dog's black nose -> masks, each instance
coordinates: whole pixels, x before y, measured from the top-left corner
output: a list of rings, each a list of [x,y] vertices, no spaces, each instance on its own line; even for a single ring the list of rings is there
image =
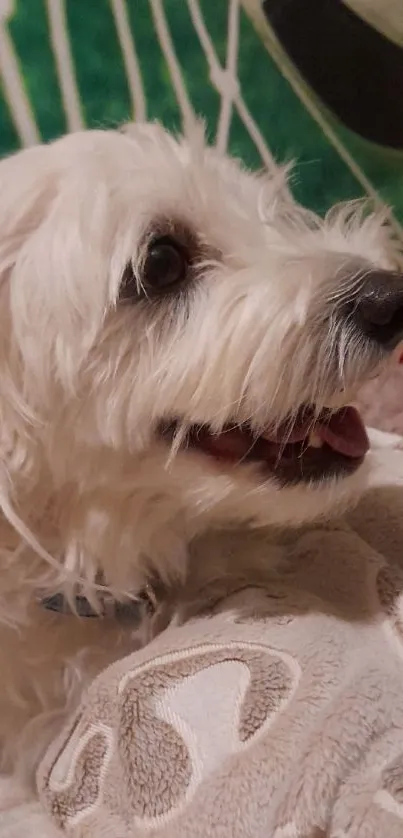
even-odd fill
[[[354,305],[354,318],[361,331],[368,337],[386,349],[393,350],[403,339],[403,274],[393,272],[385,270],[378,270],[367,273],[359,289]]]

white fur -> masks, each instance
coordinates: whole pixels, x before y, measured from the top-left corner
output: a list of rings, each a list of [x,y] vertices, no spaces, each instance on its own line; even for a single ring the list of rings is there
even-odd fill
[[[1,530],[0,663],[3,685],[0,697],[0,730],[5,764],[15,750],[27,760],[27,748],[43,747],[41,717],[48,734],[52,711],[72,701],[99,666],[137,643],[134,634],[113,625],[48,614],[35,602],[42,591],[70,590],[77,578],[89,596],[101,572],[106,585],[117,592],[137,591],[153,571],[166,578],[184,571],[188,542],[208,530],[230,525],[298,524],[350,503],[367,485],[372,458],[351,478],[319,485],[284,488],[261,478],[253,465],[222,466],[175,443],[171,451],[154,433],[158,421],[178,417],[184,427],[197,421],[219,431],[228,422],[250,422],[256,433],[285,419],[306,401],[321,406],[347,403],[361,382],[373,374],[378,360],[351,330],[330,317],[339,299],[355,293],[361,268],[388,267],[396,256],[385,219],[353,205],[334,211],[322,222],[296,207],[285,194],[284,179],[246,173],[238,164],[205,147],[200,134],[188,142],[173,139],[157,126],[139,126],[124,133],[94,131],[72,135],[48,146],[25,151],[0,163],[0,504],[4,513]],[[206,250],[205,264],[184,305],[172,301],[155,308],[146,301],[124,306],[117,300],[124,265],[141,260],[140,244],[145,229],[170,220],[190,226]],[[25,731],[17,747],[16,732]]]

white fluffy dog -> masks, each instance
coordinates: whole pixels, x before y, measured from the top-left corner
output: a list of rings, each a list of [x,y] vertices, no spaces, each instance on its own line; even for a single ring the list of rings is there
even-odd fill
[[[394,351],[403,333],[403,277],[394,271],[395,249],[386,220],[351,205],[334,211],[322,222],[284,198],[284,172],[274,179],[252,174],[205,146],[200,133],[187,142],[173,139],[157,126],[138,126],[121,133],[96,131],[74,134],[48,146],[24,151],[0,163],[0,411],[1,586],[0,591],[0,736],[4,768],[20,755],[24,764],[34,761],[57,714],[107,660],[134,647],[135,632],[112,618],[87,620],[46,610],[43,597],[61,592],[73,606],[78,591],[96,606],[97,591],[136,596],[154,574],[165,581],[184,571],[188,543],[206,531],[229,526],[299,524],[351,502],[368,483],[372,466],[367,437],[358,413],[348,405],[358,389]]]

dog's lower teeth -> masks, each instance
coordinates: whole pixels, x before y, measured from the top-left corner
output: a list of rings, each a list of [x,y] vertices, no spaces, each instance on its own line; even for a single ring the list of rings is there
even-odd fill
[[[320,437],[315,431],[311,432],[308,439],[308,443],[310,447],[316,448],[320,448],[324,445]]]

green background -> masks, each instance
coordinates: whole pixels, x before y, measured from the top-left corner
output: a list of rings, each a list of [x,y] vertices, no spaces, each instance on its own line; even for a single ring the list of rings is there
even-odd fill
[[[292,185],[297,197],[310,207],[322,212],[334,202],[362,195],[362,188],[283,76],[244,10],[241,15],[238,73],[244,98],[273,154],[281,161],[297,159]],[[130,98],[121,51],[109,0],[66,0],[67,22],[85,122],[90,127],[115,126],[131,117]],[[67,130],[49,32],[45,0],[15,0],[15,11],[8,25],[26,87],[43,140],[50,140]],[[155,31],[148,0],[127,0],[127,7],[141,64],[149,118],[161,120],[168,127],[180,128],[180,117],[168,70]],[[196,111],[206,117],[210,137],[213,141],[221,99],[210,82],[206,60],[191,21],[185,0],[165,0],[165,9],[177,53],[185,77],[190,99]],[[403,155],[375,148],[336,124],[338,136],[384,199],[392,205],[397,216],[403,219]],[[220,60],[224,65],[226,57],[228,0],[203,0],[201,7]],[[253,168],[261,165],[259,155],[235,112],[231,127],[230,150]],[[4,95],[0,92],[0,153],[5,154],[19,147],[19,141]]]

